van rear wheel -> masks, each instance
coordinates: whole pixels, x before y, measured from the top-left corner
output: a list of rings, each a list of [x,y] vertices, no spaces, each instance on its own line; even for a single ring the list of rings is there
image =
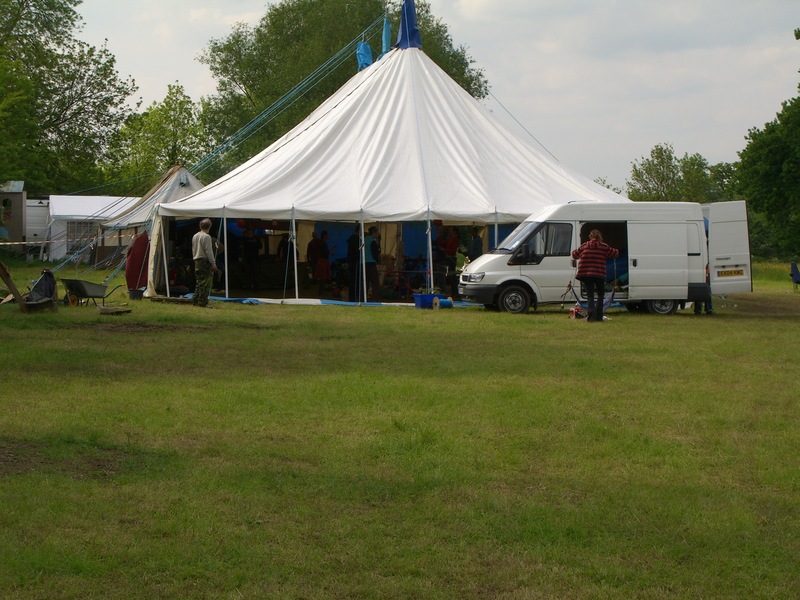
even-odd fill
[[[528,292],[521,286],[512,285],[503,289],[499,296],[498,303],[500,310],[518,314],[527,313],[530,307],[530,298]]]
[[[671,315],[676,312],[678,305],[678,300],[647,300],[646,305],[647,309],[650,314],[659,315]]]

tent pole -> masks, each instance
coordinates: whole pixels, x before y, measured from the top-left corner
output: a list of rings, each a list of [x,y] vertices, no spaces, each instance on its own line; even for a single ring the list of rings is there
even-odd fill
[[[297,255],[298,257],[297,246],[296,223],[295,218],[294,207],[292,208],[291,227],[291,241],[290,248],[292,251],[292,259],[294,266],[294,277],[295,299],[299,299],[298,270]]]
[[[430,206],[428,206],[427,215],[427,229],[426,233],[427,237],[427,248],[428,260],[427,279],[426,284],[428,293],[432,293],[434,285],[433,276],[433,271],[434,267],[433,262],[432,239],[432,232],[430,214]]]
[[[226,299],[229,298],[229,281],[228,254],[229,256],[228,249],[227,222],[227,218],[225,217],[223,211],[223,243],[224,253],[225,285],[225,295]]]
[[[163,223],[163,217],[158,217],[162,219],[161,224],[160,238],[162,249],[162,254],[164,265],[164,272],[166,288],[166,295],[169,299],[170,296],[169,277],[168,261],[166,249],[165,238]]]
[[[363,209],[360,221],[360,238],[359,242],[360,246],[359,250],[361,257],[361,277],[363,289],[363,302],[367,303],[367,288],[365,254],[364,222],[363,217]]]

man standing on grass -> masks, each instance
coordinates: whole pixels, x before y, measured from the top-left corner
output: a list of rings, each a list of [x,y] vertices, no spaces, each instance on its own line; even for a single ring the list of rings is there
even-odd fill
[[[606,274],[606,261],[611,258],[619,257],[619,251],[603,242],[601,231],[595,229],[590,232],[588,241],[572,252],[572,258],[579,261],[576,278],[585,284],[588,303],[588,322],[603,322],[604,292]]]
[[[193,301],[193,306],[208,307],[208,298],[212,283],[213,273],[217,271],[214,254],[212,239],[208,232],[212,224],[210,219],[206,218],[200,221],[200,230],[192,237],[192,249],[195,267],[196,285]]]

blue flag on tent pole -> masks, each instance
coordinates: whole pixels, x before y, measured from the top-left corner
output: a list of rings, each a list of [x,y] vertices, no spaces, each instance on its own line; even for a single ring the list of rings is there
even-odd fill
[[[407,49],[408,48],[422,48],[421,38],[417,23],[415,5],[414,0],[404,0],[402,10],[400,29],[398,33],[398,39],[395,48]]]
[[[373,54],[371,48],[367,42],[362,41],[357,44],[356,52],[358,64],[358,70],[360,71],[370,66],[373,62]]]
[[[384,19],[382,37],[382,51],[377,60],[381,59],[392,49],[391,42],[391,26],[390,21],[388,17]]]

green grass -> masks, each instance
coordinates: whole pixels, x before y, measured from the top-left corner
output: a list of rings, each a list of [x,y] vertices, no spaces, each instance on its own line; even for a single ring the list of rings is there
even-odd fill
[[[800,295],[792,292],[787,266],[757,265],[756,292],[715,301],[715,316],[694,317],[689,310],[668,318],[611,311],[609,323],[593,325],[568,319],[566,309],[552,308],[520,317],[476,308],[426,311],[403,307],[375,308],[223,305],[217,310],[135,301],[129,315],[103,316],[90,306],[24,315],[13,305],[0,306],[0,598],[784,598],[800,596],[800,410],[796,392]],[[19,288],[36,268],[10,265]]]

